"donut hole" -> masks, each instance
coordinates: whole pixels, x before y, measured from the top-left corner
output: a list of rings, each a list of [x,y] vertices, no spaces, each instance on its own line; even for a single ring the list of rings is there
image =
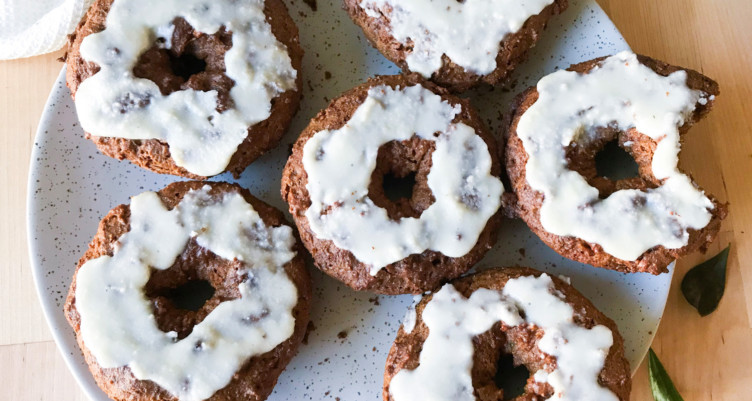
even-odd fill
[[[168,52],[170,59],[170,65],[173,73],[187,81],[192,76],[205,71],[207,65],[205,61],[199,58],[194,54],[186,53],[178,55]]]
[[[413,190],[416,183],[416,172],[409,172],[405,177],[400,177],[391,172],[389,172],[383,176],[383,181],[382,186],[386,197],[392,202],[399,202],[404,199],[404,200],[411,199],[413,195]]]
[[[431,158],[435,145],[433,141],[413,137],[404,141],[391,141],[379,147],[375,169],[371,176],[368,195],[375,205],[385,209],[390,219],[397,220],[407,217],[419,218],[423,212],[435,202],[432,192],[428,186],[427,177],[432,165]]]
[[[175,288],[167,290],[164,295],[177,309],[192,311],[199,311],[206,303],[214,295],[215,291],[214,287],[206,280],[190,280],[185,283]]]
[[[623,132],[613,127],[603,127],[597,129],[593,134],[583,135],[566,148],[567,168],[580,174],[587,182],[591,186],[599,190],[599,199],[605,199],[618,190],[631,189],[644,190],[660,186],[661,182],[653,177],[651,163],[655,142],[633,129]]]
[[[166,269],[152,269],[152,273],[144,288],[145,297],[150,300],[158,328],[165,332],[176,332],[178,339],[186,338],[196,325],[200,323],[220,304],[240,297],[238,286],[243,282],[249,282],[252,278],[243,273],[245,268],[241,262],[224,259],[199,246],[193,238],[172,266]]]
[[[497,387],[503,391],[504,401],[513,400],[517,397],[524,394],[528,378],[531,376],[531,372],[523,365],[515,365],[513,356],[507,353],[503,353],[497,362],[497,368],[494,381]]]
[[[221,112],[233,107],[233,103],[229,93],[235,82],[227,76],[224,58],[225,54],[232,46],[232,34],[223,27],[216,33],[209,35],[198,32],[183,18],[176,18],[172,24],[172,37],[160,36],[156,35],[152,46],[140,55],[133,69],[134,76],[152,81],[157,85],[162,95],[166,96],[174,92],[182,90],[217,91],[217,110]]]
[[[535,326],[529,325],[516,326],[512,327],[497,323],[492,329],[474,338],[473,382],[479,401],[497,401],[508,400],[519,401],[535,399],[547,399],[553,394],[552,389],[548,384],[534,382],[532,372],[536,372],[554,364],[555,360],[541,352],[536,345],[539,339],[543,336],[543,332]]]
[[[639,177],[639,167],[632,155],[620,146],[618,140],[614,139],[604,145],[602,149],[596,154],[595,159],[596,171],[598,176],[606,178],[613,181],[616,181]]]

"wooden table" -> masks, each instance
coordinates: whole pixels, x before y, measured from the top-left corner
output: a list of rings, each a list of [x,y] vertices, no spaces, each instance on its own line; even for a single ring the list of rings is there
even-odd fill
[[[752,35],[748,24],[752,17],[752,3],[748,0],[599,0],[635,51],[703,72],[720,83],[722,92],[714,112],[693,130],[682,151],[682,164],[705,189],[731,204],[731,214],[725,222],[719,238],[710,248],[711,255],[731,243],[727,290],[718,310],[703,319],[685,302],[678,288],[679,280],[688,269],[707,256],[693,255],[679,262],[664,317],[653,346],[686,400],[749,400],[749,385],[752,381],[752,201]],[[26,187],[30,153],[42,107],[61,66],[56,60],[61,52],[17,61],[0,62],[0,202],[0,252],[4,260],[0,267],[0,400],[85,400],[55,347],[36,298],[27,253],[25,222]],[[634,379],[632,400],[651,400],[645,363]]]

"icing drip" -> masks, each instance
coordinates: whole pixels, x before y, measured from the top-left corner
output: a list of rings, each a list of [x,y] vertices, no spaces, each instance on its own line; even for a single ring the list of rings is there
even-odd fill
[[[413,302],[408,308],[403,319],[402,323],[402,327],[405,333],[411,333],[414,328],[417,321],[417,316],[415,306],[419,303],[423,296],[419,295],[413,297]]]
[[[346,125],[337,130],[327,130],[316,133],[304,146],[303,164],[308,176],[307,188],[311,199],[311,205],[305,214],[316,237],[333,241],[337,246],[353,253],[358,260],[372,266],[370,273],[374,276],[384,266],[428,249],[438,251],[450,257],[461,257],[471,250],[488,220],[499,209],[503,187],[499,179],[491,174],[491,157],[484,141],[467,124],[451,122],[461,109],[442,100],[440,96],[420,86],[393,89],[387,86],[370,88],[367,99],[360,105]],[[432,168],[426,179],[436,201],[417,218],[403,218],[398,221],[391,220],[384,209],[376,206],[368,196],[368,189],[380,146],[392,141],[407,140],[414,136],[437,143],[432,158]]]
[[[536,344],[541,351],[556,358],[556,365],[538,371],[532,376],[537,383],[549,383],[555,390],[551,400],[572,401],[619,401],[609,389],[600,386],[598,378],[613,341],[612,333],[607,327],[600,325],[587,329],[574,323],[574,311],[555,288],[550,277],[544,273],[539,277],[525,276],[509,280],[501,292],[482,288],[473,292],[469,298],[465,298],[449,283],[434,295],[423,310],[422,319],[429,332],[421,350],[419,366],[413,370],[402,369],[391,379],[389,391],[395,401],[429,400],[438,401],[476,401],[471,375],[474,350],[472,338],[491,329],[494,324],[501,321],[505,326],[535,325],[546,333]]]
[[[559,236],[573,236],[601,245],[606,252],[620,259],[633,261],[650,248],[660,245],[670,249],[680,248],[688,244],[688,229],[701,229],[710,222],[713,203],[677,168],[680,145],[679,128],[686,122],[698,103],[707,102],[707,94],[686,87],[686,71],[678,71],[664,78],[639,62],[633,53],[623,52],[607,59],[587,74],[561,70],[544,77],[538,84],[539,98],[520,118],[516,131],[527,153],[526,178],[532,188],[545,194],[539,215],[541,224],[548,231]],[[664,181],[660,188],[644,190],[620,190],[601,200],[597,191],[581,175],[568,169],[565,151],[566,146],[586,144],[596,135],[596,127],[615,127],[623,131],[634,128],[658,142],[652,161],[652,172],[656,178]]]
[[[166,0],[155,2],[144,0],[114,1],[107,17],[105,30],[85,37],[81,45],[81,54],[85,60],[99,65],[101,70],[81,83],[75,97],[76,106],[83,129],[95,136],[116,137],[132,139],[159,139],[168,143],[171,156],[176,164],[197,175],[210,176],[223,172],[239,145],[247,136],[249,127],[268,118],[271,110],[271,100],[279,94],[296,87],[296,72],[293,68],[286,47],[275,38],[263,12],[264,0]],[[181,16],[198,32],[213,34],[223,27],[232,32],[233,47],[225,54],[226,75],[235,82],[229,94],[235,106],[221,113],[216,110],[218,98],[216,91],[179,90],[164,97],[154,82],[133,76],[133,69],[140,55],[154,44],[158,36],[167,41],[159,46],[169,47],[172,20]]]
[[[497,67],[496,58],[500,50],[500,43],[507,35],[515,33],[521,29],[527,19],[539,13],[554,0],[467,0],[460,2],[456,0],[416,0],[406,1],[384,0],[361,0],[360,5],[371,18],[380,18],[382,14],[388,17],[393,37],[404,45],[412,47],[412,51],[407,54],[406,61],[411,71],[417,72],[428,78],[442,67],[442,55],[446,54],[454,63],[469,71],[480,75],[489,74]]]
[[[253,208],[237,193],[226,194],[218,201],[208,195],[209,186],[189,192],[173,210],[167,210],[155,192],[146,192],[132,198],[131,205],[130,230],[119,238],[120,245],[112,256],[103,256],[87,261],[77,274],[76,307],[81,317],[80,333],[85,344],[103,368],[128,366],[137,379],[153,381],[181,400],[190,401],[206,399],[229,383],[236,371],[251,357],[270,351],[292,335],[294,327],[293,309],[297,302],[297,290],[282,267],[294,257],[294,239],[290,226],[267,227]],[[250,277],[238,286],[240,298],[221,303],[184,339],[178,341],[174,332],[166,333],[158,329],[150,302],[143,293],[152,269],[168,269],[182,252],[190,238],[195,238],[198,244],[225,259],[242,261],[247,268],[240,273]]]

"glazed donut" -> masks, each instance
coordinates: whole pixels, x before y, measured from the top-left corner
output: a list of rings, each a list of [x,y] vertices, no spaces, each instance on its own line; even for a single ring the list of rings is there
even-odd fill
[[[568,0],[536,0],[523,2],[512,0],[413,0],[408,2],[392,0],[345,0],[345,8],[354,22],[362,28],[366,36],[382,54],[405,71],[419,73],[425,78],[456,92],[461,92],[482,82],[493,85],[505,81],[518,64],[526,58],[528,50],[534,46],[552,16],[562,13],[567,7]]]
[[[155,3],[147,0],[96,0],[70,39],[67,57],[67,84],[72,93],[82,128],[103,154],[120,160],[125,159],[151,171],[199,179],[229,171],[237,176],[255,159],[278,144],[298,108],[300,97],[302,50],[299,43],[298,31],[281,0],[182,0],[168,0]]]
[[[223,183],[177,182],[157,192],[146,192],[133,197],[130,204],[117,206],[102,220],[88,250],[79,262],[64,308],[66,317],[76,334],[77,340],[97,384],[111,399],[123,401],[182,400],[264,400],[271,392],[278,377],[301,343],[307,326],[311,296],[310,278],[299,252],[302,248],[281,212],[255,198],[247,191],[235,185]],[[169,295],[184,284],[207,280],[214,289],[213,295],[196,311],[182,309]]]
[[[614,322],[600,312],[572,286],[561,280],[529,268],[505,268],[488,270],[459,279],[422,298],[400,328],[386,362],[383,395],[384,401],[408,401],[426,399],[437,401],[493,401],[509,399],[495,383],[498,361],[503,354],[511,354],[516,365],[524,365],[530,373],[523,394],[512,400],[519,401],[547,400],[578,401],[628,401],[631,388],[630,366],[624,356],[623,341]]]
[[[727,211],[726,205],[707,195],[677,168],[678,157],[683,135],[710,110],[720,90],[714,81],[694,71],[673,66],[624,51],[614,56],[592,60],[549,75],[517,98],[505,125],[506,147],[506,168],[517,198],[515,211],[545,243],[565,257],[595,266],[626,272],[646,272],[657,274],[668,271],[667,266],[678,257],[704,247],[715,238]],[[614,181],[597,175],[594,156],[609,142],[616,141],[639,165],[639,177]]]
[[[347,92],[333,101],[313,119],[297,140],[283,172],[281,192],[299,229],[303,241],[321,270],[357,290],[368,290],[386,294],[421,293],[465,272],[485,254],[495,242],[495,231],[499,223],[501,198],[503,187],[499,178],[501,167],[495,154],[494,140],[468,102],[446,94],[444,90],[422,80],[417,75],[377,77]],[[411,197],[391,200],[384,194],[383,179],[386,174],[404,178],[413,172],[416,176]]]

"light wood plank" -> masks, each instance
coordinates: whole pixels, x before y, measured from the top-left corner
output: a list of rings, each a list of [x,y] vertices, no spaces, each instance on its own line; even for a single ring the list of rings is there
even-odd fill
[[[706,190],[731,203],[731,213],[717,242],[711,246],[708,255],[693,255],[679,263],[662,323],[653,346],[686,400],[734,400],[747,398],[746,384],[752,377],[750,313],[752,309],[752,269],[747,265],[752,258],[752,239],[748,230],[752,227],[752,204],[749,175],[752,170],[752,120],[749,115],[751,108],[752,83],[748,74],[752,69],[752,30],[746,28],[746,23],[752,16],[752,3],[666,0],[660,2],[603,0],[602,4],[634,49],[638,52],[698,70],[717,80],[722,87],[716,108],[705,121],[693,128],[682,152],[682,164]],[[679,288],[681,278],[688,269],[729,244],[732,244],[726,293],[718,311],[702,319],[684,300]],[[651,400],[647,379],[647,367],[644,363],[634,380],[633,400]]]
[[[2,400],[25,401],[51,401],[55,400],[78,401],[86,401],[87,399],[66,367],[62,358],[53,342],[48,342],[0,346],[0,375],[3,384],[0,388],[0,392]]]

